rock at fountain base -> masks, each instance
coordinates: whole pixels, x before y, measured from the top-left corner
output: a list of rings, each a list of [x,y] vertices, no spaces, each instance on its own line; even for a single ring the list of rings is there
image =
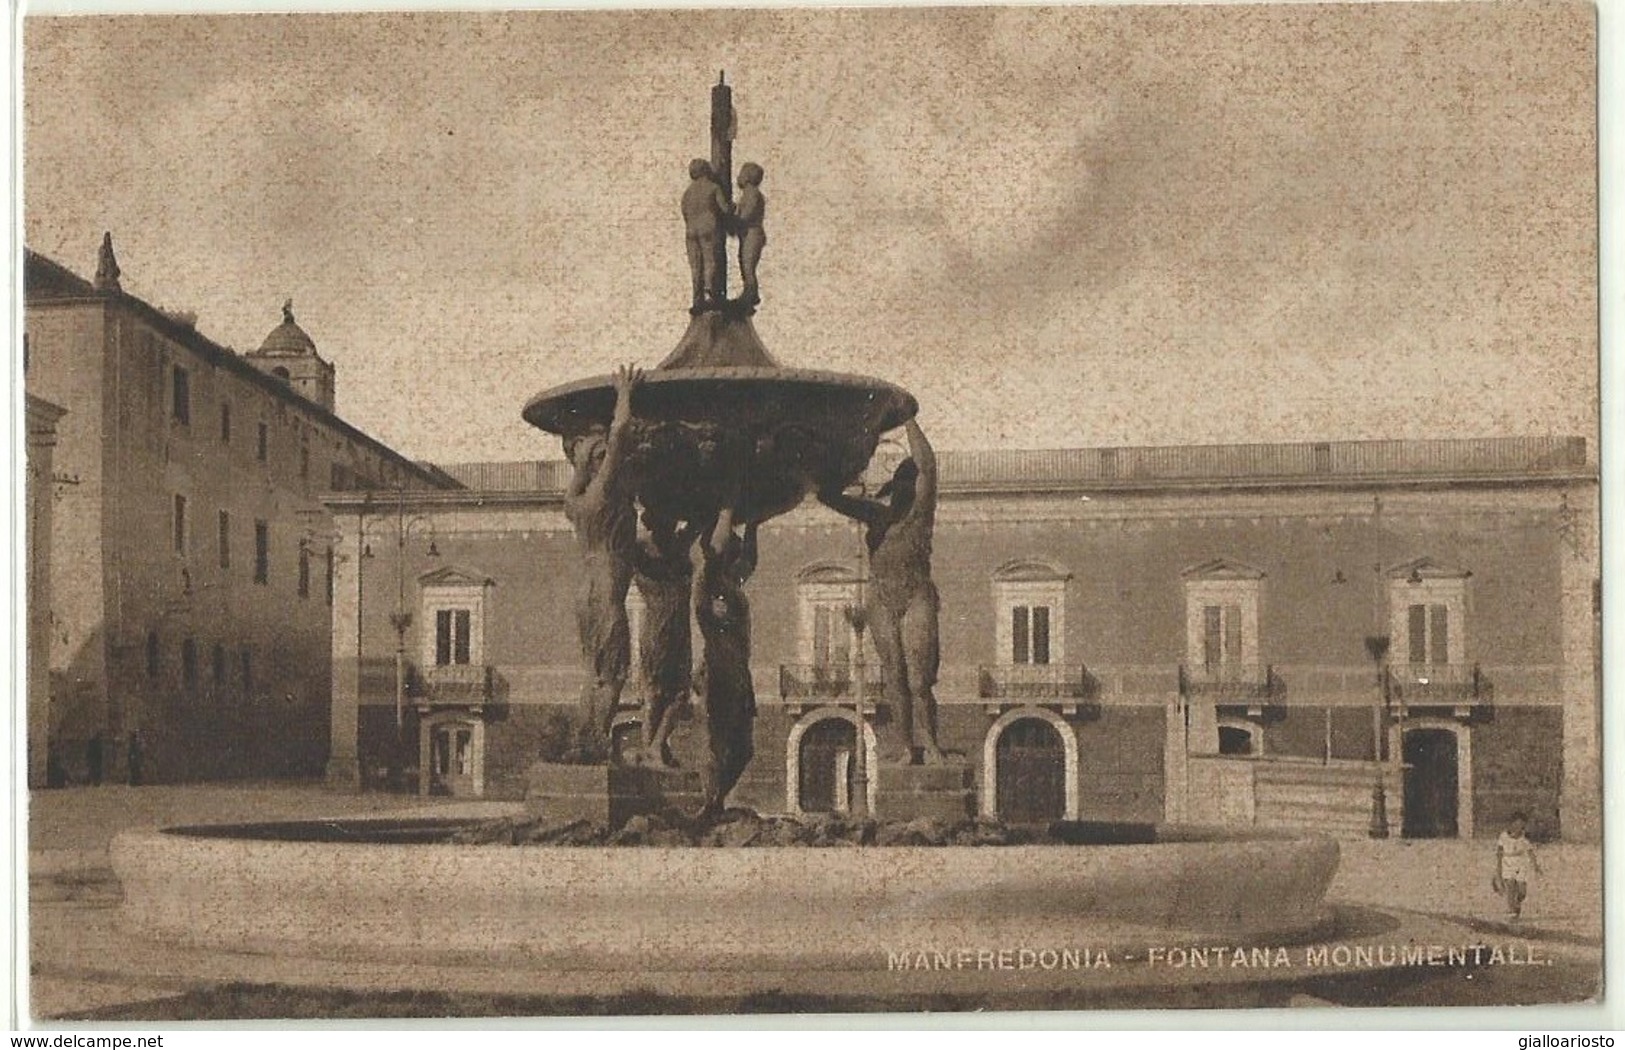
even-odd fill
[[[929,818],[951,823],[964,820],[974,815],[971,767],[961,759],[929,765],[898,765],[883,763],[879,765],[876,798],[877,815],[886,820],[910,820]]]
[[[703,805],[702,777],[696,772],[637,766],[605,765],[570,765],[537,761],[526,770],[525,805],[531,815],[553,822],[587,821],[617,830],[634,816],[660,814],[674,809],[690,815]]]

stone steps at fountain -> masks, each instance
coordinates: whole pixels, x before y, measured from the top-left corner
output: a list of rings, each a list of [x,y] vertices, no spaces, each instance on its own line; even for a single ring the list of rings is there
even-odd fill
[[[1255,823],[1264,827],[1307,830],[1340,838],[1364,838],[1369,834],[1372,806],[1373,773],[1368,767],[1304,766],[1259,767],[1254,786]]]

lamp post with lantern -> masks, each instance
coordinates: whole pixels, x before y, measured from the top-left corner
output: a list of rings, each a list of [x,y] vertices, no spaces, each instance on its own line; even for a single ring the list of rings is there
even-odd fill
[[[406,635],[415,619],[407,607],[405,586],[407,547],[413,529],[421,526],[429,529],[430,539],[427,554],[432,558],[440,556],[433,534],[433,523],[428,517],[418,516],[408,519],[406,515],[405,485],[397,487],[396,544],[397,593],[395,607],[388,618],[396,637],[394,660],[394,739],[390,763],[391,787],[398,790],[404,787],[405,755],[405,706],[407,686],[406,663]],[[371,544],[363,544],[362,559],[372,557]],[[420,770],[420,777],[427,774]]]

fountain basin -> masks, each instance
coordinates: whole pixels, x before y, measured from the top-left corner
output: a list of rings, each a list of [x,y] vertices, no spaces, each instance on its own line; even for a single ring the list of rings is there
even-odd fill
[[[869,462],[881,434],[911,419],[917,408],[913,397],[897,386],[865,377],[805,369],[729,366],[650,371],[634,396],[635,419],[628,456],[642,503],[678,520],[705,520],[727,496],[725,462],[744,460],[749,481],[738,514],[744,520],[761,521],[788,511],[817,489],[841,490],[855,481]],[[599,376],[566,384],[540,393],[526,405],[524,419],[568,440],[609,422],[615,399],[611,377]]]
[[[313,821],[303,841],[295,824],[268,837],[265,826],[125,832],[112,843],[112,864],[123,886],[122,921],[135,933],[192,946],[342,957],[440,959],[507,957],[517,964],[555,971],[617,971],[885,969],[888,953],[1012,949],[1132,953],[1167,943],[1285,944],[1315,936],[1329,919],[1322,900],[1337,867],[1337,844],[1310,838],[1240,836],[1194,829],[1162,828],[1155,843],[1100,846],[769,848],[760,849],[409,844],[413,821]]]

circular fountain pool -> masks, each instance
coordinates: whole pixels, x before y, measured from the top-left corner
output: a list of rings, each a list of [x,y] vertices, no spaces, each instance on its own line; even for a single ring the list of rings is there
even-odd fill
[[[999,949],[1117,951],[1192,939],[1232,943],[1291,943],[1321,934],[1328,918],[1322,900],[1337,867],[1338,846],[1329,840],[1165,827],[1121,845],[887,846],[822,849],[461,845],[441,842],[458,824],[444,819],[317,821],[127,832],[114,841],[111,859],[124,890],[122,919],[134,932],[194,946],[318,955],[431,958],[504,957],[539,968],[584,971],[815,969],[883,967],[889,953]]]

